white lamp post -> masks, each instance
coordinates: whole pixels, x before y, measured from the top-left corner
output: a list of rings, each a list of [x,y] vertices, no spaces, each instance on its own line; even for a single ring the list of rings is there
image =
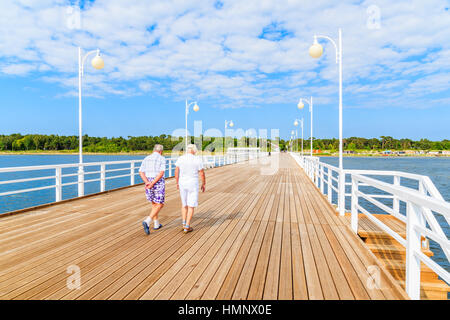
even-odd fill
[[[304,107],[304,101],[309,105],[310,115],[311,115],[310,134],[311,138],[310,136],[311,143],[310,141],[310,155],[312,158],[313,154],[313,101],[312,96],[311,96],[309,101],[305,99],[300,98],[299,102],[297,106],[299,109],[303,109]]]
[[[331,38],[327,36],[319,35],[315,35],[313,45],[310,47],[309,52],[310,56],[314,58],[318,58],[322,55],[323,51],[322,46],[318,43],[317,38],[323,38],[328,40],[334,45],[336,53],[336,62],[339,66],[339,167],[340,171],[339,186],[339,198],[338,203],[340,216],[345,214],[345,176],[343,170],[343,122],[342,117],[343,117],[342,94],[342,32],[339,27],[338,34],[338,44]]]
[[[303,139],[304,141],[303,133],[304,123],[304,119],[302,118],[301,120],[295,119],[294,124],[296,126],[298,126],[299,122],[301,125],[301,129],[302,139],[301,146],[301,150],[302,160],[304,155],[303,148]]]
[[[225,131],[228,127],[228,125],[231,129],[234,125],[234,124],[232,120],[225,120]]]
[[[199,111],[199,107],[196,101],[195,101],[188,103],[188,100],[186,100],[185,111],[185,152],[187,152],[188,140],[188,135],[187,122],[189,111],[190,106],[193,104],[194,104],[193,108],[194,112],[195,112]]]
[[[223,150],[225,154],[225,150],[226,134],[226,130],[228,127],[228,125],[231,129],[234,125],[234,124],[232,120],[225,120],[224,125],[224,141]]]
[[[292,136],[295,141],[298,137],[297,132],[297,128],[296,130],[292,130],[291,133],[291,137],[292,139]],[[292,151],[294,151],[294,144],[292,144]],[[298,153],[298,146],[297,144],[297,150],[296,150]],[[297,143],[298,145],[298,140]]]
[[[88,56],[92,54],[96,53],[96,56],[92,59],[91,63],[94,68],[98,70],[104,68],[104,62],[100,55],[100,51],[99,49],[91,51],[82,56],[82,50],[79,46],[78,50],[79,52],[79,157],[78,180],[78,196],[84,196],[84,179],[83,158],[82,147],[83,149],[82,136],[82,78],[84,74],[84,64]]]

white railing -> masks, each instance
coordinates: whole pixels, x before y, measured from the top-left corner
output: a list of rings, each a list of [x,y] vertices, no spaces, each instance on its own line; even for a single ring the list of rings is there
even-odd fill
[[[336,205],[340,214],[345,215],[345,193],[339,191],[345,189],[345,183],[343,178],[345,173],[341,173],[337,167],[321,162],[318,157],[304,156],[294,153],[291,154],[299,165],[303,168],[308,176],[322,192],[322,193],[327,195],[329,202]],[[332,196],[336,194],[336,198]]]
[[[396,171],[366,170],[345,170],[341,173],[336,167],[320,162],[319,158],[303,157],[298,154],[290,153],[293,157],[319,189],[322,193],[326,195],[330,203],[337,205],[338,212],[343,215],[348,207],[351,214],[351,227],[354,232],[358,233],[358,221],[359,213],[366,215],[370,220],[406,248],[406,292],[413,299],[420,299],[420,268],[422,262],[448,283],[450,283],[450,273],[424,254],[421,249],[428,246],[428,238],[439,244],[446,258],[450,262],[450,241],[435,216],[443,216],[442,223],[450,224],[450,203],[445,201],[429,177],[420,175]],[[406,239],[390,228],[380,220],[362,203],[364,202],[397,218],[405,223],[406,229]],[[400,184],[405,180],[418,188],[408,187]],[[386,180],[391,180],[392,184],[373,177],[382,177]],[[401,211],[402,204],[406,209]],[[426,240],[421,242],[422,237]],[[346,209],[346,198],[348,205]]]
[[[0,192],[0,197],[4,197],[19,194],[49,189],[55,189],[55,202],[63,201],[63,187],[74,185],[78,185],[77,197],[84,196],[84,184],[94,182],[100,182],[98,192],[104,192],[106,189],[106,181],[114,179],[128,177],[130,178],[129,185],[136,185],[136,175],[139,175],[139,168],[142,160],[127,160],[125,161],[91,162],[81,164],[69,164],[16,167],[0,168],[0,174],[20,173],[25,176],[36,175],[31,177],[26,177],[18,179],[5,179],[0,181],[0,186],[16,185],[16,188],[10,187],[8,191]],[[205,168],[212,168],[235,163],[261,157],[267,155],[267,153],[260,152],[254,155],[250,154],[202,156]],[[176,157],[167,158],[165,178],[174,176]],[[30,187],[21,187],[24,183],[41,181],[40,186]]]

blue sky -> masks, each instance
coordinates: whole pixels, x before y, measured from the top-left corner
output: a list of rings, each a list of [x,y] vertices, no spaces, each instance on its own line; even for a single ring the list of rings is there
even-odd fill
[[[220,1],[135,1],[131,4],[116,0],[77,1],[51,0],[34,1],[28,0],[5,0],[0,5],[0,134],[31,133],[74,135],[78,134],[77,65],[77,46],[90,50],[100,47],[106,66],[101,72],[93,69],[88,58],[85,68],[83,105],[84,133],[94,136],[128,136],[169,134],[178,128],[184,128],[184,99],[198,100],[200,111],[189,115],[189,128],[194,120],[203,120],[203,129],[216,128],[223,130],[224,120],[233,120],[236,128],[279,129],[282,138],[289,138],[295,118],[305,118],[305,137],[309,137],[309,113],[307,107],[300,111],[296,108],[299,97],[314,97],[314,136],[319,138],[338,137],[338,83],[334,49],[331,44],[321,40],[325,53],[318,61],[309,57],[308,50],[314,34],[324,34],[336,39],[339,26],[343,29],[344,71],[344,136],[378,137],[384,135],[402,138],[442,140],[450,138],[450,85],[450,17],[448,1],[342,1]]]

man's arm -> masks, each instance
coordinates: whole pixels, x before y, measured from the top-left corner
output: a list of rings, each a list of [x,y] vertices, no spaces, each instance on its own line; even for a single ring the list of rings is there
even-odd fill
[[[151,188],[164,176],[165,170],[165,159],[162,160],[160,164],[160,169],[161,171],[159,173],[150,184],[150,188]]]
[[[178,190],[179,186],[179,169],[178,165],[175,169],[175,174],[174,172],[177,188]]]
[[[149,181],[145,174],[145,172],[141,171],[140,170],[139,174],[141,178],[144,182],[145,184],[145,188],[147,188],[148,189],[151,183]]]
[[[160,172],[151,183],[151,184],[153,188],[153,185],[157,183],[164,175],[165,171],[160,171]]]
[[[205,192],[206,184],[206,179],[204,169],[201,169],[199,172],[200,177],[202,181],[202,185],[201,188],[202,192]]]

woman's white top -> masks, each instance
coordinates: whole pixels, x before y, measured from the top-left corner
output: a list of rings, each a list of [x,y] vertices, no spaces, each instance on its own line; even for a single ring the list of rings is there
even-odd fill
[[[179,169],[179,184],[182,188],[191,190],[200,188],[199,187],[198,179],[199,175],[199,171],[203,169],[202,158],[189,153],[178,158],[175,164]]]

